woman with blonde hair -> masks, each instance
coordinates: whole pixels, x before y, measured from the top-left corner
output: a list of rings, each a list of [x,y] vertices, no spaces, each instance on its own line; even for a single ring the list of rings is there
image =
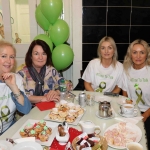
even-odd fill
[[[1,92],[0,93],[0,111],[1,109],[0,118],[0,135],[5,131],[15,122],[15,118],[14,115],[16,111],[17,110],[22,113],[25,114],[29,113],[29,112],[31,109],[31,104],[27,97],[26,96],[25,91],[23,85],[22,78],[20,75],[13,73],[12,72],[13,67],[15,66],[15,62],[16,52],[14,47],[12,44],[5,41],[0,41],[0,91],[3,91]]]
[[[122,78],[123,67],[121,63],[117,61],[118,56],[117,52],[117,48],[114,39],[111,37],[106,36],[100,40],[97,52],[99,58],[94,59],[90,61],[86,69],[85,70],[83,75],[82,78],[84,81],[84,85],[86,90],[89,91],[94,91],[96,90],[98,92],[109,92],[118,93],[120,92],[120,88],[119,87],[122,83],[121,76]]]
[[[130,98],[131,99],[136,102],[142,114],[144,123],[145,125],[146,132],[147,134],[148,144],[149,150],[150,148],[150,142],[149,144],[150,138],[150,116],[150,90],[149,92],[150,86],[150,55],[149,46],[147,42],[141,39],[137,39],[130,44],[128,48],[127,53],[124,60],[123,67],[124,65],[123,83],[122,85],[123,95]]]

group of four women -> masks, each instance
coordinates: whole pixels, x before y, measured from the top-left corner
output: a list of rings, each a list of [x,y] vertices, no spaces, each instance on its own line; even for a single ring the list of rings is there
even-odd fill
[[[15,65],[15,59],[16,53],[15,49],[13,45],[5,41],[0,41],[0,90],[3,92],[0,92],[0,107],[1,111],[0,120],[1,127],[0,132],[1,134],[7,129],[15,122],[14,118],[14,114],[16,109],[20,112],[24,114],[29,113],[32,104],[40,102],[51,101],[59,101],[59,94],[60,96],[59,86],[60,82],[64,79],[53,66],[51,59],[51,52],[49,47],[44,41],[40,40],[34,40],[31,44],[26,55],[25,60],[26,65],[16,74],[11,72],[11,71]],[[143,40],[136,40],[129,45],[123,64],[117,61],[118,54],[117,53],[117,48],[114,40],[110,37],[104,37],[99,43],[97,52],[99,57],[90,61],[82,77],[84,81],[84,86],[87,91],[109,92],[118,93],[122,90],[123,95],[130,98],[137,103],[141,112],[143,116],[143,122],[144,120],[148,140],[150,135],[148,127],[150,123],[150,94],[149,90],[150,84],[150,78],[149,74],[150,68],[150,53],[149,46],[147,42]],[[71,89],[69,81],[67,85],[68,90]]]

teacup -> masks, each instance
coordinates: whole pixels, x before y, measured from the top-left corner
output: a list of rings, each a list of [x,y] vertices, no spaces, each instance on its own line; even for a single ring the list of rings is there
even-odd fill
[[[127,150],[143,150],[143,146],[139,143],[135,142],[129,142],[131,143],[127,143],[126,146]]]
[[[125,104],[121,106],[121,113],[125,114],[126,115],[132,115],[134,112],[134,105],[130,104]]]

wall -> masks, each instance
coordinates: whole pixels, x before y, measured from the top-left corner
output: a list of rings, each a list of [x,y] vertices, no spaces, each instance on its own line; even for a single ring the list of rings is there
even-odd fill
[[[82,27],[83,32],[82,41],[82,66],[83,71],[86,67],[89,61],[94,58],[97,57],[97,50],[98,44],[101,38],[105,36],[112,36],[114,39],[117,45],[119,58],[118,59],[122,62],[126,53],[127,48],[129,44],[130,43],[134,40],[138,38],[140,38],[146,40],[149,44],[150,42],[150,37],[149,39],[150,31],[150,1],[148,0],[82,0],[83,8],[83,13],[82,18],[83,16]]]

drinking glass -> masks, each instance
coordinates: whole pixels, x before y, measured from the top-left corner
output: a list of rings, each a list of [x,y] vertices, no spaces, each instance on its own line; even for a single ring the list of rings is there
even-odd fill
[[[94,105],[94,101],[95,97],[96,96],[87,94],[87,98],[86,102],[88,106],[93,106]]]

